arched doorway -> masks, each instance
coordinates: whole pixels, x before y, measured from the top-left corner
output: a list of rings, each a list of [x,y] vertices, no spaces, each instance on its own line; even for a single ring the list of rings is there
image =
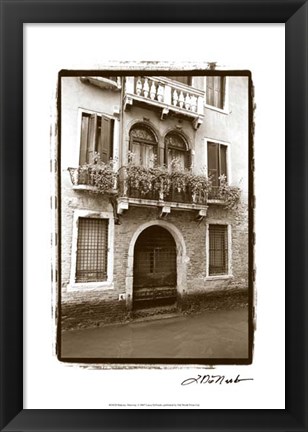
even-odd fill
[[[169,231],[161,226],[157,225],[152,225],[141,232],[136,241],[134,251],[133,292],[133,310],[139,309],[176,304],[177,296],[177,256],[175,240]]]

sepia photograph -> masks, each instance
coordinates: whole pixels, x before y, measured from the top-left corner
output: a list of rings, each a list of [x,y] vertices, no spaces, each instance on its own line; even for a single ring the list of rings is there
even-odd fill
[[[82,410],[76,428],[89,408],[89,419],[97,418],[93,410],[102,410],[104,419],[112,409],[182,409],[223,410],[285,409],[284,198],[284,150],[285,30],[283,25],[225,24],[42,24],[28,23],[24,29],[24,162],[25,226],[23,317],[24,410]],[[128,424],[120,413],[114,416],[123,425]],[[171,35],[176,41],[171,50],[167,43]],[[269,70],[275,71],[275,80],[269,80]],[[195,41],[213,41],[202,46]],[[146,414],[143,430],[149,424]]]
[[[77,363],[178,364],[251,364],[253,360],[254,309],[253,262],[253,87],[250,70],[226,70],[211,62],[205,70],[155,69],[155,64],[145,62],[142,70],[128,69],[83,71],[61,70],[58,76],[57,113],[57,142],[53,150],[57,164],[53,179],[56,185],[58,205],[56,210],[57,260],[57,356],[60,361]]]

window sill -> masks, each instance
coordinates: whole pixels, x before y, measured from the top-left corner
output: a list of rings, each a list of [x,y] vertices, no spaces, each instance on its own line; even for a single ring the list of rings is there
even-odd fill
[[[226,108],[222,109],[211,105],[209,105],[205,103],[204,106],[204,108],[212,110],[223,114],[228,115],[229,113],[227,109]]]
[[[232,274],[228,275],[230,274],[226,275],[216,275],[206,276],[205,279],[206,281],[217,280],[226,280],[234,278]]]
[[[67,292],[73,292],[84,291],[82,292],[89,291],[100,291],[113,290],[114,286],[112,282],[107,281],[105,282],[101,282],[81,283],[69,283],[67,286]]]

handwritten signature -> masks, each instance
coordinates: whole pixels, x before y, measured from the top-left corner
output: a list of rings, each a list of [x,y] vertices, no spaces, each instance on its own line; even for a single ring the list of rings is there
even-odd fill
[[[240,375],[237,375],[236,378],[228,378],[227,379],[225,375],[200,375],[196,376],[198,377],[185,379],[180,385],[199,384],[237,384],[244,381],[250,381],[254,379],[252,378],[240,378]]]

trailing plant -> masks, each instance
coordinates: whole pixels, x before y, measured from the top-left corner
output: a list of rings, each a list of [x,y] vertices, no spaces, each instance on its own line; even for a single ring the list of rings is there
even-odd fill
[[[191,173],[189,177],[189,185],[191,192],[196,198],[199,201],[206,202],[208,198],[208,194],[209,194],[212,188],[212,182],[210,178],[203,174],[193,174]]]
[[[219,177],[219,183],[220,181],[218,192],[219,199],[223,200],[225,204],[225,208],[230,210],[237,209],[240,199],[240,194],[241,192],[240,188],[228,185],[226,176],[224,175],[223,175]]]
[[[137,190],[143,195],[148,194],[153,188],[153,183],[154,177],[153,173],[151,169],[135,163],[135,159],[136,155],[129,151],[128,158],[128,164],[126,168],[126,178],[129,188]]]
[[[173,190],[174,189],[178,191],[179,192],[185,192],[188,185],[189,179],[190,171],[185,168],[183,168],[178,158],[173,158],[170,163],[169,165],[170,177]]]
[[[151,191],[153,187],[153,182],[154,178],[153,173],[150,169],[139,165],[129,164],[126,171],[127,173],[127,181],[130,188],[139,190],[142,195],[145,195]]]
[[[95,190],[92,192],[100,193],[104,193],[114,188],[115,184],[116,184],[117,174],[114,169],[114,165],[115,161],[111,159],[108,163],[102,162],[99,153],[95,152],[91,163],[87,163],[79,167],[78,171],[79,173],[79,184],[88,184],[94,186]]]
[[[177,190],[179,192],[185,192],[187,188],[189,181],[189,173],[188,171],[184,171],[180,172],[181,171],[176,171],[171,173],[171,181],[173,188]]]
[[[168,194],[170,190],[171,184],[171,180],[170,175],[166,166],[165,165],[161,166],[157,165],[149,169],[153,175],[153,189],[158,192],[159,192],[160,196],[164,196]]]
[[[169,194],[171,190],[190,194],[193,202],[205,204],[213,191],[212,179],[205,174],[193,174],[191,170],[183,169],[179,160],[173,159],[167,167],[164,165],[157,165],[156,160],[153,161],[153,167],[146,167],[135,164],[134,159],[135,155],[130,152],[128,165],[124,167],[126,172],[125,176],[128,187],[130,191],[134,190],[144,196],[152,192],[156,192],[160,199],[165,199]],[[93,192],[100,193],[105,193],[110,191],[115,188],[119,173],[114,170],[115,161],[111,160],[107,163],[102,162],[99,153],[94,153],[92,162],[84,164],[77,169],[69,168],[70,173],[73,184],[83,184],[95,186]],[[224,202],[225,208],[231,210],[237,208],[240,200],[240,188],[228,185],[226,175],[219,176],[219,186],[215,190],[215,198]]]
[[[135,164],[135,155],[130,152],[129,155],[129,162],[126,168],[126,177],[129,189],[137,190],[143,195],[145,195],[152,191],[158,192],[161,199],[164,199],[169,193],[171,189],[180,192],[191,193],[192,201],[205,203],[212,185],[211,181],[206,175],[200,174],[194,174],[189,170],[183,168],[180,162],[177,158],[172,159],[167,167],[164,165],[161,166],[156,164],[156,159],[153,167],[145,167]]]

